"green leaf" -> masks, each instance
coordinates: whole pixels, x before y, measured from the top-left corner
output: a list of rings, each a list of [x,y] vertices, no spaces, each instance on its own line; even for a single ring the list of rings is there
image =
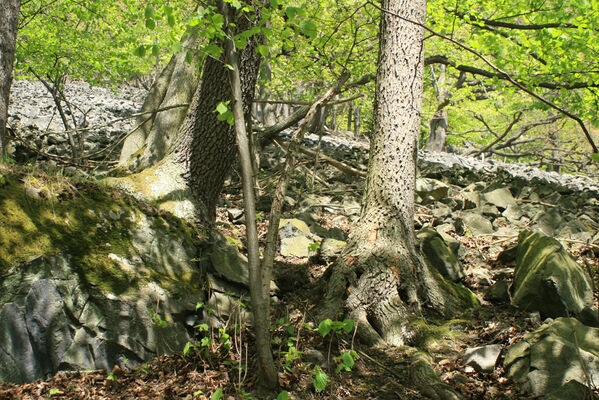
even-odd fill
[[[144,45],[140,45],[134,50],[133,54],[139,57],[144,57],[146,53],[146,49]]]
[[[193,344],[189,342],[187,342],[183,350],[184,357],[185,356],[187,356],[193,347]]]
[[[347,333],[351,333],[354,329],[354,321],[350,319],[345,319],[343,322],[343,330]]]
[[[287,400],[288,398],[288,392],[284,390],[280,392],[276,399],[277,400]]]
[[[221,400],[224,396],[222,389],[219,388],[214,392],[210,398],[212,400]]]
[[[599,153],[593,153],[591,156],[594,161],[598,163],[599,163]]]
[[[150,19],[154,17],[155,13],[155,12],[154,8],[150,5],[146,6],[144,13],[146,19]]]
[[[216,110],[219,114],[223,114],[228,111],[227,105],[225,102],[221,102],[217,105]]]
[[[319,325],[317,329],[320,334],[324,337],[325,337],[331,332],[332,326],[332,320],[330,319],[324,319]]]
[[[328,378],[327,374],[323,371],[317,366],[314,370],[315,371],[314,380],[314,385],[317,392],[321,392],[325,388],[327,384]]]
[[[300,29],[302,33],[311,39],[315,38],[317,35],[317,29],[316,25],[313,21],[309,20],[305,20],[300,23]]]
[[[286,6],[285,12],[286,16],[290,19],[293,19],[297,14],[297,9],[296,7],[288,6],[287,8]]]
[[[269,0],[270,6],[273,8],[277,8],[279,4],[277,0]]]
[[[158,44],[157,46],[156,44],[152,46],[152,55],[156,57],[159,55],[159,49]]]
[[[263,57],[267,57],[269,53],[269,49],[267,46],[263,45],[258,45],[257,49],[258,53],[262,55]]]
[[[145,24],[147,28],[151,30],[155,29],[156,25],[155,20],[151,18],[147,19],[146,18]]]
[[[170,27],[172,27],[174,26],[176,21],[175,22],[175,17],[171,14],[170,13],[167,17],[167,22]]]
[[[345,367],[352,368],[355,363],[354,359],[351,353],[349,351],[342,354],[341,359]]]

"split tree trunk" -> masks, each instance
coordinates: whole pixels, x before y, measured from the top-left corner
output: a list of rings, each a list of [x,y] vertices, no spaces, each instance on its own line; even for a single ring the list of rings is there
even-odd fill
[[[188,107],[179,107],[158,113],[142,115],[136,119],[136,125],[141,124],[140,128],[127,138],[123,145],[120,156],[119,165],[133,171],[138,171],[153,166],[168,155],[177,139],[177,134],[186,116]],[[144,101],[141,112],[150,112],[158,109],[176,105],[190,103],[198,85],[198,80],[196,70],[198,65],[186,61],[187,54],[192,51],[198,39],[193,34],[185,40],[183,45],[185,49],[174,55],[153,84]]]
[[[407,315],[422,310],[424,305],[444,314],[456,306],[457,300],[443,290],[438,283],[439,274],[430,270],[416,250],[414,227],[414,193],[416,173],[417,139],[420,128],[423,78],[423,29],[384,12],[381,20],[379,58],[374,108],[374,123],[370,149],[369,169],[360,220],[351,230],[348,245],[343,253],[327,273],[328,277],[323,316],[335,318],[341,309],[357,322],[359,338],[370,344],[385,343],[400,345],[406,343]],[[383,0],[383,8],[410,20],[425,23],[426,0]]]
[[[0,157],[4,155],[7,150],[8,138],[6,128],[8,113],[8,108],[13,68],[15,57],[16,41],[18,25],[20,5],[20,0],[2,0],[0,3]]]
[[[232,100],[227,68],[222,60],[218,60],[208,57],[204,64],[201,83],[196,91],[179,135],[181,140],[177,147],[177,160],[186,172],[185,176],[191,191],[196,209],[197,222],[201,225],[213,226],[216,216],[216,205],[226,177],[230,172],[236,158],[235,133],[234,128],[225,121],[219,121],[215,112],[218,103]],[[249,121],[260,62],[260,56],[255,50],[259,44],[255,35],[248,40],[246,47],[240,53],[240,73],[245,120]],[[252,22],[246,17],[238,18],[235,25],[236,33],[247,30],[261,19],[257,14]],[[258,14],[261,7],[256,7]]]

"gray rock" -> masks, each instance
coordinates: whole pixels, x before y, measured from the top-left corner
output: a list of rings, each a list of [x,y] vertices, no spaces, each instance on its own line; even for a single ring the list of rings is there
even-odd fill
[[[461,223],[463,227],[464,231],[468,231],[472,233],[473,236],[477,236],[486,234],[490,234],[494,232],[493,226],[489,220],[481,215],[476,213],[470,212],[463,212],[461,217],[456,220],[456,226]]]
[[[287,257],[299,257],[297,258],[309,257],[316,254],[317,249],[315,245],[316,242],[304,236],[297,236],[295,237],[288,237],[281,240],[280,245],[280,252],[282,256]]]
[[[491,204],[501,209],[505,210],[510,205],[515,205],[516,201],[509,189],[504,187],[486,193],[485,192],[483,196],[486,201]]]
[[[584,325],[574,318],[559,318],[525,335],[521,341],[509,347],[505,356],[504,365],[510,378],[518,382],[526,393],[538,396],[553,395],[558,399],[565,399],[565,393],[579,392],[581,388],[565,387],[569,382],[576,381],[588,392],[586,385],[587,381],[595,382],[599,381],[599,328],[592,328]],[[573,399],[586,397],[570,397]]]
[[[491,286],[487,289],[484,295],[484,299],[489,301],[500,302],[510,302],[509,290],[510,282],[506,280],[502,280],[497,282]]]
[[[248,287],[249,283],[249,270],[247,258],[239,252],[239,249],[228,241],[221,233],[215,231],[213,235],[213,241],[212,252],[210,256],[211,263],[216,273],[226,280],[242,284]]]
[[[531,227],[533,231],[538,232],[544,235],[549,236],[555,236],[558,232],[563,223],[563,219],[559,211],[555,208],[541,208],[537,213],[532,219],[533,223]]]
[[[542,318],[566,316],[574,316],[586,323],[596,323],[596,312],[592,311],[593,301],[593,284],[587,273],[565,250],[557,240],[529,231],[523,231],[519,238],[514,279],[511,289],[513,304],[529,311],[540,311]]]
[[[445,183],[438,180],[433,179],[429,178],[417,178],[416,183],[415,191],[423,200],[436,201],[440,200],[447,197],[449,190],[449,186]]]
[[[319,250],[319,256],[326,262],[330,262],[335,260],[341,253],[343,249],[347,244],[347,242],[330,238],[325,238],[321,243]]]
[[[445,242],[440,234],[432,227],[422,228],[417,234],[417,237],[420,242],[420,248],[428,263],[433,266],[445,277],[453,281],[460,281],[465,275],[463,267],[449,247]]]
[[[491,344],[493,345],[488,345],[466,349],[463,356],[465,364],[471,366],[476,370],[480,372],[492,372],[494,369],[503,347],[499,344]]]

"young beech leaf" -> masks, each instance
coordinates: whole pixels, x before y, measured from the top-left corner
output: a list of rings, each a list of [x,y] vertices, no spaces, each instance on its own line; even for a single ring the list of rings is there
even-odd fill
[[[257,48],[258,53],[264,57],[267,57],[269,53],[269,50],[267,46],[263,45],[259,45]]]
[[[173,27],[175,24],[175,17],[171,14],[170,13],[167,17],[167,22],[170,27]]]
[[[317,34],[317,29],[316,25],[313,21],[309,20],[305,20],[300,23],[300,28],[302,33],[311,39],[315,38]]]
[[[598,163],[599,163],[599,153],[593,153],[591,156],[594,161]]]
[[[324,319],[319,325],[317,329],[320,334],[324,337],[326,337],[330,332],[332,328],[332,320],[328,319]]]
[[[137,56],[140,57],[144,57],[146,52],[146,50],[145,46],[141,45],[135,49],[133,53]]]
[[[284,390],[280,392],[276,400],[287,400],[288,398],[288,392]]]
[[[148,5],[145,9],[144,15],[145,13],[145,18],[148,19],[153,18],[155,14],[155,12],[154,8],[150,5]]]
[[[314,371],[315,371],[314,380],[314,385],[317,392],[321,392],[325,388],[327,384],[328,378],[327,374],[323,371],[317,366]]]
[[[151,18],[147,19],[146,18],[145,24],[147,28],[151,30],[155,29],[156,25],[155,20]]]

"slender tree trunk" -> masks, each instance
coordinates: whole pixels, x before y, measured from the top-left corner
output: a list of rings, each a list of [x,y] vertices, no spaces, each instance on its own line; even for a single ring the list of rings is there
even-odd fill
[[[234,125],[239,153],[242,176],[243,192],[248,249],[248,259],[250,279],[250,290],[252,307],[254,331],[256,335],[256,343],[259,367],[258,373],[260,385],[272,390],[279,386],[270,343],[270,318],[269,289],[263,294],[263,287],[270,287],[270,275],[263,275],[260,261],[253,181],[254,174],[249,140],[246,128],[246,118],[245,118],[239,60],[238,53],[232,40],[228,39],[226,43],[227,62],[232,68],[228,74],[231,82],[232,102],[235,121]],[[230,12],[223,2],[219,0],[219,8],[223,14],[229,16]],[[231,26],[227,23],[227,29],[232,37]]]
[[[185,177],[190,188],[195,203],[198,224],[210,226],[215,222],[217,201],[226,178],[236,158],[235,133],[234,128],[225,121],[219,121],[215,112],[218,103],[232,100],[228,72],[223,61],[208,57],[204,63],[201,83],[196,91],[179,135],[181,140],[177,147],[177,161],[182,164],[186,173]],[[255,50],[259,43],[254,35],[240,54],[240,74],[243,98],[243,109],[246,121],[249,121],[260,62],[260,56]],[[241,32],[250,28],[252,23],[258,23],[260,15],[256,15],[252,22],[247,16],[236,21],[236,32]]]
[[[20,0],[2,0],[0,3],[0,158],[7,152],[8,138],[6,128],[8,113],[8,108],[13,68],[15,57],[16,41],[18,25],[20,5]]]
[[[368,343],[404,344],[409,333],[408,315],[420,312],[424,305],[442,314],[449,314],[460,303],[439,285],[440,275],[426,265],[416,249],[414,229],[414,193],[416,172],[417,138],[420,130],[423,76],[423,29],[383,12],[380,33],[379,61],[374,106],[374,120],[367,180],[360,220],[351,230],[348,245],[340,257],[327,273],[324,316],[335,317],[340,310],[344,310],[356,321],[360,338]],[[410,20],[425,23],[426,0],[383,0],[383,8]]]

